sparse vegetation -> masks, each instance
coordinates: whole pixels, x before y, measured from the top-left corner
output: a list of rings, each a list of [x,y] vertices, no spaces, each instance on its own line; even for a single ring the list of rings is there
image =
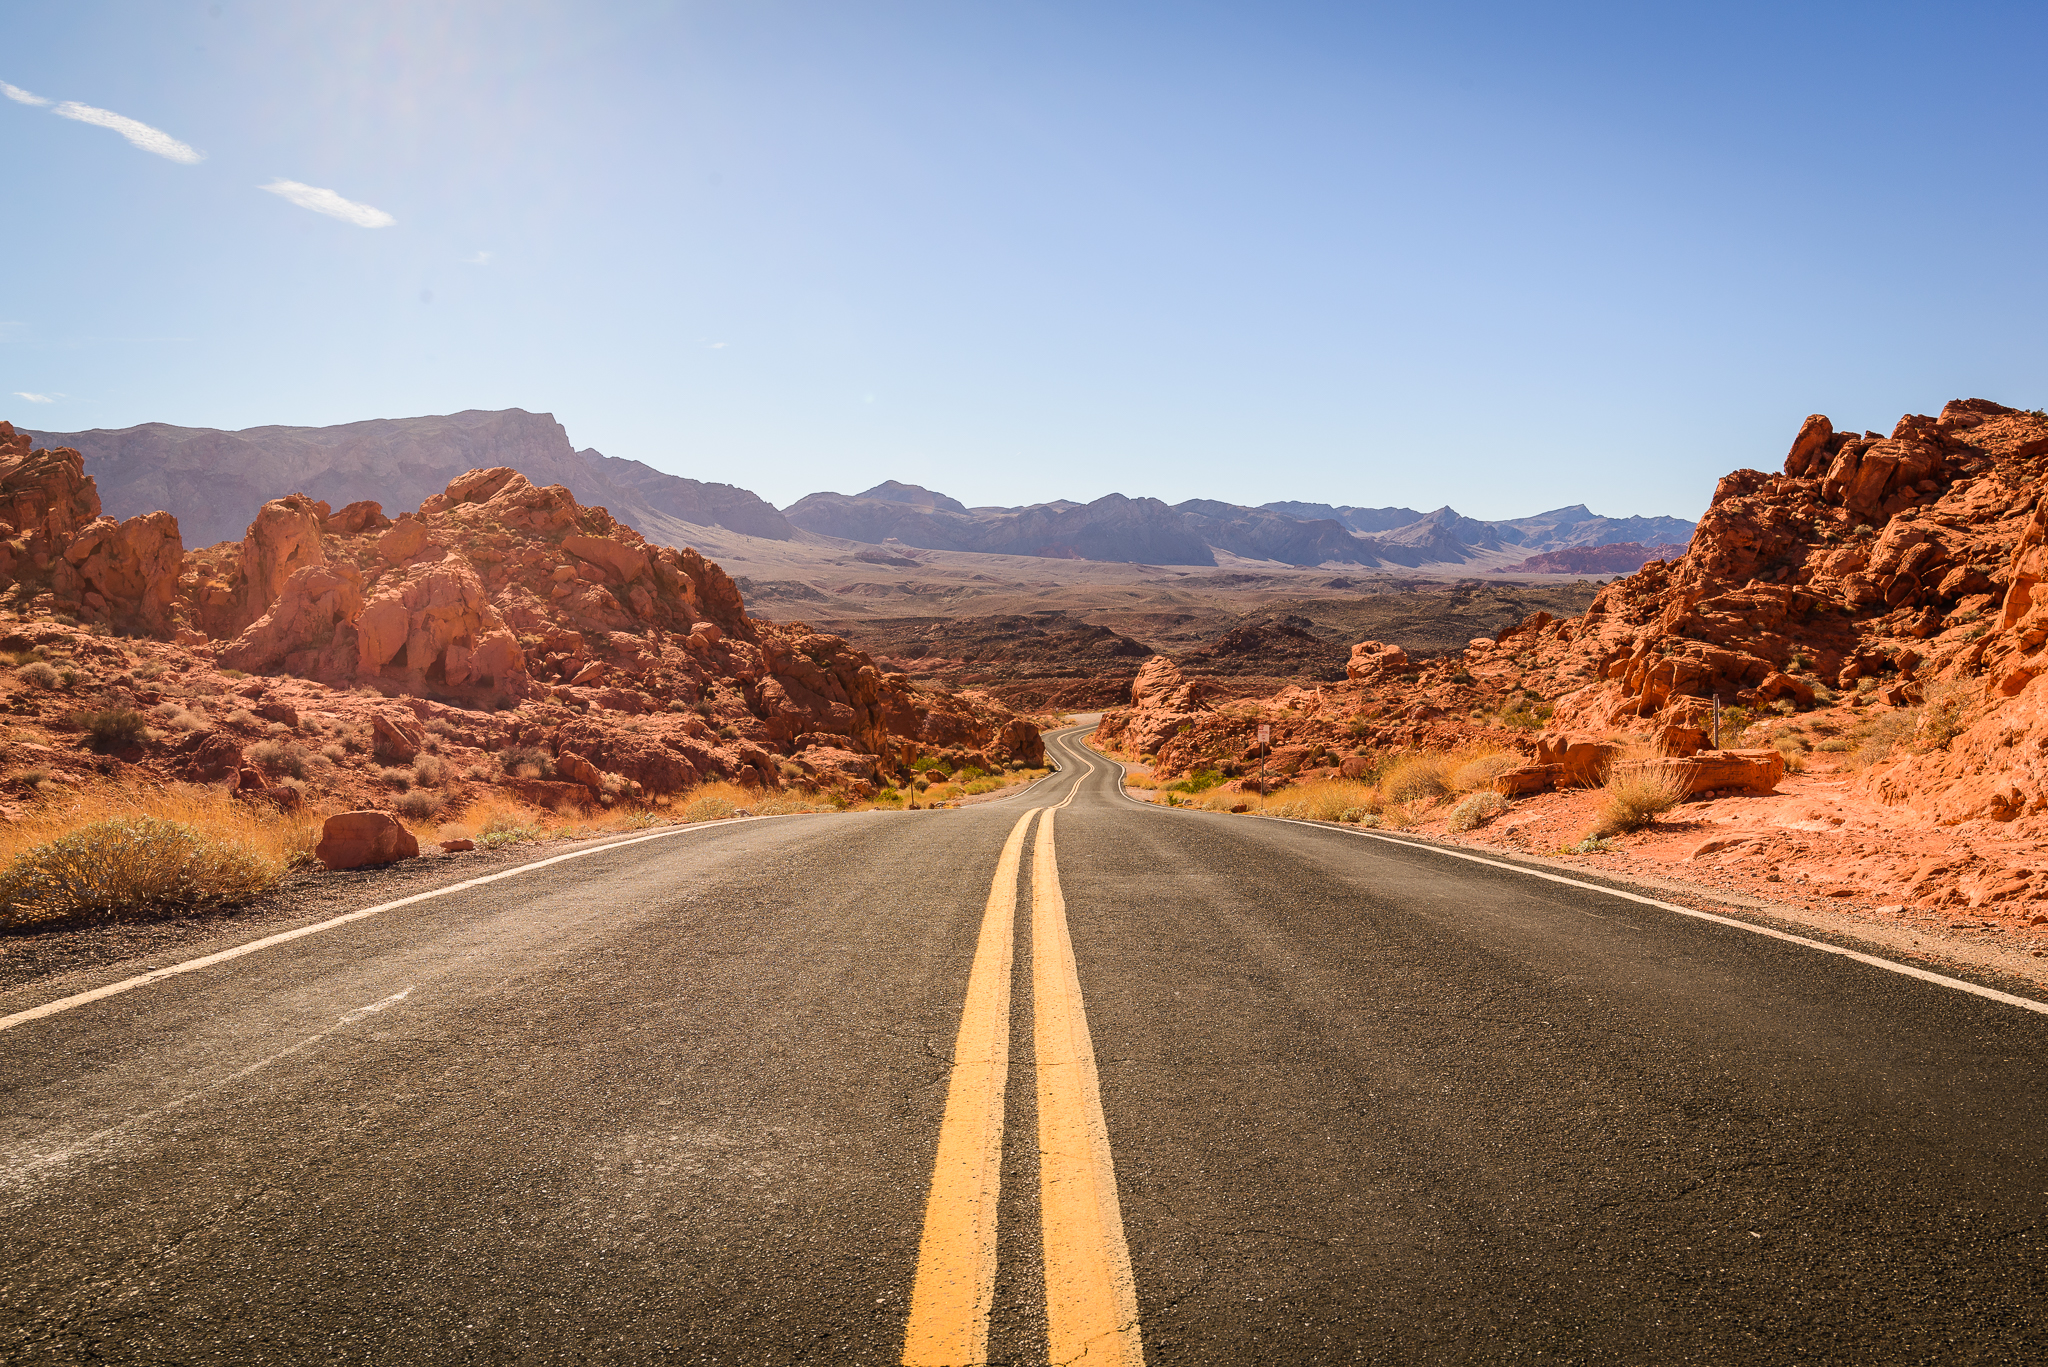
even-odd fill
[[[164,788],[125,789],[94,787],[61,806],[48,806],[0,832],[0,927],[169,915],[200,908],[240,904],[273,887],[292,863],[308,857],[318,838],[318,819],[233,800],[219,789],[174,785]]]
[[[400,815],[410,821],[424,822],[432,820],[439,816],[445,805],[445,798],[440,794],[413,788],[396,800],[395,806]]]
[[[73,720],[89,735],[91,748],[100,753],[112,753],[138,743],[147,737],[146,720],[141,713],[127,707],[115,706],[99,710],[76,714]]]
[[[1473,792],[1457,804],[1450,814],[1447,824],[1450,831],[1461,832],[1473,830],[1505,813],[1509,806],[1507,799],[1496,791]]]
[[[304,779],[306,770],[306,753],[302,747],[293,742],[270,739],[258,743],[248,750],[249,758],[268,773],[288,775],[295,779]]]
[[[557,777],[554,758],[547,750],[531,747],[519,747],[501,751],[498,758],[501,766],[507,775],[522,778],[551,780]]]
[[[1683,800],[1684,792],[1679,780],[1668,774],[1646,766],[1624,767],[1608,777],[1590,836],[1601,839],[1644,828]]]
[[[58,671],[46,661],[36,660],[17,668],[16,673],[18,677],[31,686],[47,690],[55,689],[58,685],[59,679]]]

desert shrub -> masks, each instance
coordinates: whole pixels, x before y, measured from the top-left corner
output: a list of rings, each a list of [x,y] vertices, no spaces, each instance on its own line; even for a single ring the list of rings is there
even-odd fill
[[[44,689],[53,689],[58,685],[59,677],[57,670],[45,661],[37,660],[20,667],[16,672],[18,677],[32,686]]]
[[[413,777],[411,769],[396,767],[387,767],[378,770],[378,779],[387,786],[403,792],[411,788]]]
[[[501,751],[499,755],[500,764],[506,774],[516,777],[546,779],[554,779],[556,775],[554,757],[545,750],[532,747],[519,747]]]
[[[1828,753],[1846,753],[1856,748],[1855,742],[1844,738],[1837,737],[1824,740],[1813,747],[1816,751]]]
[[[1203,792],[1220,784],[1223,780],[1221,774],[1212,769],[1195,769],[1182,779],[1166,784],[1167,789],[1172,792],[1195,794]]]
[[[243,727],[253,727],[260,725],[260,720],[252,712],[245,708],[237,708],[226,715],[225,722],[229,725]]]
[[[337,764],[343,762],[347,756],[347,751],[342,745],[335,743],[329,743],[321,748],[319,753],[328,760]]]
[[[1451,776],[1455,771],[1452,757],[1442,754],[1411,754],[1398,757],[1384,771],[1379,784],[1380,792],[1388,802],[1403,804],[1440,801],[1452,793]]]
[[[1916,735],[1917,743],[1927,749],[1947,749],[1956,736],[1966,729],[1965,712],[1966,692],[1955,685],[1943,685],[1932,694],[1921,712]]]
[[[205,718],[174,702],[160,703],[151,713],[161,724],[178,730],[187,731],[202,729],[206,726]]]
[[[32,791],[40,789],[41,785],[47,781],[49,776],[46,770],[39,769],[28,769],[16,774],[16,780],[24,786]]]
[[[1521,766],[1525,762],[1521,756],[1511,752],[1502,751],[1479,755],[1460,764],[1451,777],[1451,785],[1455,790],[1467,792],[1491,786],[1502,774]]]
[[[430,786],[438,784],[444,776],[444,763],[438,756],[422,753],[414,758],[411,768],[414,779],[419,784]]]
[[[1864,768],[1890,758],[1894,750],[1912,738],[1919,720],[1917,713],[1907,710],[1895,710],[1876,717],[1861,731],[1855,749],[1851,753],[1850,764],[1856,768]]]
[[[0,874],[0,926],[64,920],[102,921],[129,915],[170,912],[246,902],[277,884],[286,863],[260,847],[187,824],[136,811],[80,824],[18,851]]]
[[[137,666],[133,672],[138,679],[145,681],[153,681],[161,677],[166,672],[166,666],[159,660],[149,660]]]
[[[273,774],[286,774],[296,779],[304,779],[306,752],[295,743],[272,739],[260,742],[250,748],[249,757],[264,770]]]
[[[78,714],[73,719],[89,734],[91,746],[96,752],[109,753],[138,743],[147,737],[146,720],[141,713],[126,707],[117,706]]]
[[[1591,835],[1598,839],[1640,829],[1652,823],[1656,816],[1676,806],[1685,796],[1681,780],[1665,772],[1647,767],[1623,769],[1610,776],[1606,784]]]
[[[445,718],[436,717],[425,723],[425,730],[432,734],[459,742],[463,740],[463,734],[459,728]]]
[[[1458,803],[1448,818],[1448,829],[1462,833],[1477,828],[1506,812],[1510,804],[1501,794],[1491,791],[1480,791],[1471,794]]]
[[[1543,720],[1532,711],[1518,707],[1500,713],[1497,719],[1499,724],[1505,728],[1523,730],[1538,730],[1544,725]]]
[[[415,789],[406,792],[396,800],[395,806],[400,815],[409,820],[425,822],[437,818],[445,806],[445,798],[440,794]]]
[[[523,841],[541,839],[544,833],[541,815],[529,807],[505,795],[493,793],[485,795],[467,806],[456,821],[442,824],[433,837],[438,840],[474,839],[480,847],[490,848]]]
[[[730,740],[736,738],[737,733],[734,727],[728,724],[719,726],[716,730],[716,735],[721,739]]]
[[[684,808],[680,815],[680,821],[691,823],[724,819],[733,815],[738,806],[729,796],[715,792],[700,792]]]
[[[80,678],[79,671],[69,668],[63,668],[58,671],[58,682],[60,687],[68,689],[74,686]]]

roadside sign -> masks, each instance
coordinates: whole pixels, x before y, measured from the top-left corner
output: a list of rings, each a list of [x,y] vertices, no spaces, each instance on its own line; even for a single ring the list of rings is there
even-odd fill
[[[1260,723],[1257,729],[1257,739],[1260,744],[1264,745],[1270,742],[1271,734],[1270,724]]]

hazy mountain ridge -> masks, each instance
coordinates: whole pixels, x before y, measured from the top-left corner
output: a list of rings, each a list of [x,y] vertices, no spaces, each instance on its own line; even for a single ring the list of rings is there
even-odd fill
[[[1462,564],[1511,552],[1540,553],[1625,542],[1645,545],[1684,543],[1695,524],[1671,517],[1607,518],[1577,504],[1519,519],[1488,521],[1468,518],[1447,506],[1426,514],[1403,508],[1369,509],[1294,502],[1253,507],[1197,498],[1172,505],[1113,494],[1086,504],[1059,501],[1019,508],[966,507],[957,500],[920,486],[889,481],[862,494],[814,493],[782,510],[790,524],[834,539],[947,551],[1070,557],[1163,565],[1215,565],[1215,552],[1297,566],[1350,565],[1372,568]]]
[[[745,488],[668,474],[643,463],[574,447],[552,414],[512,409],[356,422],[325,427],[269,426],[232,431],[157,423],[70,433],[24,430],[40,446],[80,449],[110,515],[123,518],[161,509],[174,513],[191,545],[239,538],[262,502],[259,491],[295,490],[338,507],[367,498],[394,509],[416,506],[465,470],[509,465],[540,485],[558,484],[654,536],[692,542],[692,528],[717,528],[777,542],[797,539],[800,531],[837,540],[957,552],[1174,566],[1217,566],[1218,555],[1293,566],[1341,565],[1404,569],[1467,564],[1619,543],[1655,546],[1689,541],[1694,524],[1670,517],[1603,518],[1579,504],[1518,519],[1486,521],[1466,517],[1447,506],[1430,512],[1293,502],[1248,506],[1197,498],[1169,506],[1158,499],[1111,494],[1084,504],[1062,499],[1019,507],[970,507],[938,491],[889,479],[854,495],[816,492],[780,511]]]
[[[509,465],[538,485],[563,484],[587,505],[601,505],[631,523],[675,521],[718,526],[768,539],[788,540],[795,532],[773,507],[745,489],[672,476],[639,462],[574,449],[563,427],[550,414],[511,409],[396,419],[378,419],[325,427],[268,426],[232,431],[157,423],[69,433],[22,429],[38,447],[73,447],[82,453],[109,515],[124,518],[162,509],[174,513],[191,546],[240,538],[265,499],[281,490],[305,493],[336,507],[368,498],[392,509],[416,507],[466,470]]]

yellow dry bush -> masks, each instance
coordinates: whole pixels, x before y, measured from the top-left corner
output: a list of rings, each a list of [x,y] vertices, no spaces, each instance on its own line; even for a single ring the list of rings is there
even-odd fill
[[[201,908],[239,905],[274,887],[293,864],[308,858],[319,837],[320,820],[304,812],[288,814],[231,798],[224,789],[174,784],[160,787],[101,786],[83,791],[67,802],[54,802],[0,831],[0,926],[167,916]]]
[[[1454,791],[1453,780],[1460,766],[1455,758],[1447,753],[1426,752],[1403,755],[1391,762],[1381,773],[1378,792],[1385,801],[1393,804],[1434,803],[1451,795]]]
[[[1461,762],[1453,775],[1452,785],[1460,793],[1490,788],[1501,775],[1526,763],[1522,755],[1509,751],[1497,750],[1460,755]]]
[[[1676,776],[1647,767],[1618,768],[1607,780],[1594,825],[1589,834],[1595,839],[1640,829],[1650,824],[1656,816],[1676,806],[1685,796],[1682,782]]]

